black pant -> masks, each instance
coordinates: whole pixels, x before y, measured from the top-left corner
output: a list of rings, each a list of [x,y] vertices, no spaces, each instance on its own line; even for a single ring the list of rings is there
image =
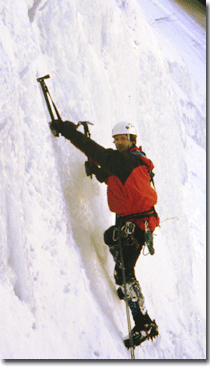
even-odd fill
[[[127,236],[130,238],[121,239],[123,257],[125,270],[126,282],[130,282],[133,279],[135,279],[135,272],[134,268],[143,246],[145,241],[145,232],[135,225],[135,229],[133,235],[134,239],[138,242],[133,242],[130,235]],[[104,232],[104,241],[109,247],[111,254],[112,254],[116,264],[115,265],[114,275],[116,284],[121,286],[123,283],[122,268],[120,259],[119,244],[119,239],[113,239],[113,234],[117,226],[112,226]]]

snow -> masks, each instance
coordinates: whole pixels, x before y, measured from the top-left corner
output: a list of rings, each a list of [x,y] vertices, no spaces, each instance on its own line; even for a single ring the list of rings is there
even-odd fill
[[[50,119],[37,78],[49,74],[51,78],[45,81],[62,117],[71,121],[88,120],[95,124],[91,129],[92,138],[105,147],[114,147],[111,137],[111,129],[118,120],[131,120],[137,125],[138,142],[155,165],[155,182],[158,195],[157,210],[161,220],[161,227],[155,230],[155,256],[140,256],[136,269],[150,316],[155,319],[159,327],[160,336],[153,341],[147,341],[135,350],[136,359],[206,359],[206,252],[205,248],[206,216],[205,130],[206,126],[206,62],[205,29],[173,0],[71,0],[18,0],[2,0],[0,6],[0,78],[1,82],[0,101],[1,110],[0,129],[0,188],[1,192],[0,215],[0,302],[1,306],[0,323],[0,359],[130,359],[130,354],[124,347],[122,340],[128,333],[125,306],[117,297],[113,274],[114,263],[103,241],[103,232],[114,222],[114,215],[109,212],[106,200],[106,185],[86,177],[84,169],[85,156],[62,137],[53,138],[48,126]],[[205,7],[199,11],[204,18]]]

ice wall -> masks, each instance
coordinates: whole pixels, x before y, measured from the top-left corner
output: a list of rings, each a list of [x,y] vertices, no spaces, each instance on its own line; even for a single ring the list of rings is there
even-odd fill
[[[114,222],[106,203],[106,187],[86,177],[83,166],[85,157],[63,138],[55,139],[48,128],[49,117],[37,78],[47,74],[52,77],[47,83],[62,118],[73,121],[88,120],[93,123],[92,138],[106,147],[113,146],[111,142],[111,128],[117,120],[131,120],[136,123],[139,135],[138,141],[155,164],[156,184],[159,197],[158,210],[162,223],[157,232],[155,257],[141,257],[137,267],[137,273],[141,282],[150,314],[158,323],[161,337],[154,343],[149,342],[135,354],[138,359],[168,359],[203,358],[205,354],[205,337],[204,312],[197,301],[198,290],[194,285],[194,270],[196,263],[185,206],[183,189],[191,163],[184,160],[187,131],[182,123],[179,101],[173,87],[170,66],[164,56],[139,4],[134,0],[85,1],[51,0],[20,1],[2,0],[0,6],[1,81],[0,158],[0,187],[2,200],[0,204],[0,231],[1,235],[0,260],[1,313],[0,322],[1,330],[6,331],[0,342],[0,357],[9,359],[130,359],[122,343],[122,337],[128,334],[124,304],[117,299],[112,273],[113,263],[103,242],[103,231]],[[178,217],[173,220],[163,221],[170,217]],[[189,81],[188,89],[193,88]],[[202,243],[199,250],[203,253]]]

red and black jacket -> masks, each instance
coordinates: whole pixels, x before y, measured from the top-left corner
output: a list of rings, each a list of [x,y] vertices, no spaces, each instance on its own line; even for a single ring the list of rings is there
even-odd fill
[[[102,168],[95,171],[97,179],[101,182],[105,181],[107,188],[108,204],[111,211],[122,217],[139,213],[143,213],[149,211],[157,202],[157,194],[151,185],[151,178],[149,172],[153,170],[154,166],[151,160],[140,154],[140,151],[137,147],[133,146],[130,150],[121,152],[113,149],[106,149],[77,130],[72,129],[72,127],[65,122],[65,124],[61,134],[70,141],[96,163]],[[140,218],[135,221],[138,226],[144,230],[145,229],[144,224],[145,220],[148,220],[149,229],[152,231],[159,225],[159,219],[156,213],[156,215],[150,217]]]

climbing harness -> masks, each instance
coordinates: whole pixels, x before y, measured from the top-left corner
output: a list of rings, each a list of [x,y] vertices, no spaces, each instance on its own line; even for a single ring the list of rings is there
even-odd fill
[[[146,218],[150,218],[150,217],[154,216],[158,217],[158,215],[154,207],[153,207],[149,210],[144,212],[133,214],[128,215],[124,216],[117,216],[124,221],[131,221],[131,222],[136,219]]]
[[[136,225],[131,221],[135,221],[137,219],[145,218],[149,218],[153,216],[158,216],[156,211],[154,207],[153,207],[148,211],[144,212],[130,215],[122,217],[120,217],[121,221],[125,221],[127,223],[124,225],[125,231],[130,231],[126,228],[131,229],[131,223],[132,225],[132,231],[133,233]],[[149,220],[145,220],[144,225],[145,223],[145,241],[144,246],[146,247],[147,245],[150,254],[153,255],[154,255],[155,251],[153,245],[153,233],[149,230],[148,221]]]

